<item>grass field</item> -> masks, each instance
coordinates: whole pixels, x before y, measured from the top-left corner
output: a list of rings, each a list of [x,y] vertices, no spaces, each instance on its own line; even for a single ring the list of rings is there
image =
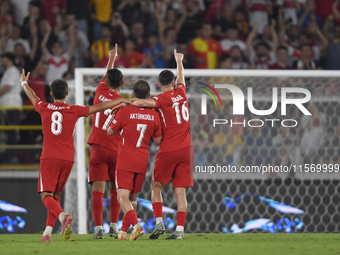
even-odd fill
[[[149,240],[148,235],[145,235],[136,241],[121,241],[109,238],[107,234],[103,240],[92,240],[92,235],[72,235],[70,240],[66,242],[62,240],[61,235],[52,235],[52,243],[41,243],[41,235],[35,234],[16,234],[14,235],[0,235],[0,255],[15,254],[25,254],[64,255],[69,254],[74,255],[78,254],[82,255],[89,254],[93,255],[118,254],[131,254],[142,255],[147,254],[152,255],[159,254],[161,255],[170,254],[174,255],[179,254],[202,254],[206,255],[237,254],[250,254],[255,255],[259,254],[263,255],[268,254],[278,255],[285,254],[340,254],[340,234],[186,234],[185,240],[163,240],[167,235],[161,236],[159,240]]]

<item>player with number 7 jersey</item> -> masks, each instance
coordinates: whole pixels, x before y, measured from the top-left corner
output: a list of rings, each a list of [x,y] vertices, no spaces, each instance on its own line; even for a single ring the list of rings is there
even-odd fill
[[[51,241],[51,234],[57,217],[62,224],[62,236],[65,241],[69,239],[71,234],[70,227],[73,219],[70,215],[66,215],[60,206],[60,195],[64,188],[70,174],[73,166],[75,150],[74,149],[74,131],[77,120],[81,117],[87,117],[88,115],[112,108],[120,104],[125,103],[129,104],[132,100],[124,99],[117,99],[113,101],[104,102],[94,106],[79,106],[66,104],[66,98],[68,94],[68,85],[66,81],[58,79],[52,82],[51,87],[51,95],[54,99],[54,103],[43,102],[34,92],[27,83],[30,74],[29,72],[26,77],[23,69],[20,80],[26,94],[34,106],[36,111],[41,115],[44,138],[43,146],[40,161],[40,168],[38,184],[38,189],[43,203],[48,210],[46,228],[43,234],[42,241]]]
[[[152,172],[152,182],[151,187],[152,193],[151,198],[156,221],[156,227],[150,236],[150,239],[158,239],[159,235],[164,234],[165,230],[163,223],[162,207],[163,203],[161,192],[164,185],[168,185],[172,181],[177,201],[177,225],[175,233],[166,239],[184,239],[184,228],[186,217],[187,208],[186,193],[186,187],[193,187],[193,170],[194,154],[191,140],[190,131],[189,109],[186,94],[183,63],[182,62],[184,56],[175,49],[174,55],[177,65],[177,79],[175,82],[175,75],[169,70],[163,70],[159,75],[159,80],[158,84],[163,93],[151,99],[136,100],[131,104],[137,106],[154,108],[160,112],[162,122],[163,138]]]

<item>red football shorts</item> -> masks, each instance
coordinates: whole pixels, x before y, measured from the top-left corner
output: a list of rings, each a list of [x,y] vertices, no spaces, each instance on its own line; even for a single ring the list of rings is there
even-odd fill
[[[168,186],[172,178],[173,186],[174,188],[179,187],[193,187],[193,173],[194,155],[193,146],[191,146],[174,151],[161,153],[157,154],[153,170],[152,171],[152,180],[159,182]]]
[[[89,175],[88,182],[91,183],[94,181],[114,181],[115,179],[115,171],[118,152],[114,150],[111,150],[103,146],[98,145],[94,144],[91,148],[89,168]]]
[[[116,189],[120,188],[122,189],[126,189],[131,191],[131,193],[136,193],[141,192],[143,184],[145,177],[145,173],[138,173],[122,170],[118,170],[118,168],[115,172],[116,176],[116,180],[115,181],[116,185]]]
[[[73,162],[57,159],[40,159],[40,170],[38,182],[38,193],[45,191],[47,191],[55,193],[62,192],[68,179],[71,172],[73,166]]]

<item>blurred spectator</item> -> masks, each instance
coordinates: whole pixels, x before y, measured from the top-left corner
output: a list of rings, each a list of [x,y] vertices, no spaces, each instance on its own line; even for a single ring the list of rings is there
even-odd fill
[[[284,70],[287,69],[291,69],[287,64],[287,48],[286,48],[283,46],[279,46],[277,49],[276,53],[276,57],[277,61],[275,64],[269,66],[269,69],[280,69]]]
[[[125,0],[121,2],[122,3],[118,6],[118,10],[122,15],[124,21],[127,25],[129,27],[135,22],[142,20],[142,10],[140,2],[136,0]]]
[[[67,3],[67,13],[72,14],[74,14],[76,19],[76,26],[78,30],[83,32],[87,34],[88,30],[87,18],[88,18],[89,13],[88,8],[89,4],[89,0],[68,0]]]
[[[133,38],[128,38],[125,43],[125,47],[123,56],[120,56],[117,66],[121,66],[127,68],[135,68],[139,67],[139,68],[152,66],[150,67],[155,67],[153,64],[150,60],[150,58],[145,58],[143,54],[135,50],[136,44],[136,43]]]
[[[291,24],[295,25],[298,23],[297,14],[298,13],[300,12],[301,8],[304,8],[306,0],[278,0],[278,5],[282,8],[280,8],[282,13],[283,11],[284,18],[284,22],[287,22]]]
[[[186,14],[186,18],[178,35],[178,43],[187,43],[196,37],[196,33],[201,24],[203,20],[203,16],[201,13],[197,13],[195,10],[195,4],[194,0],[186,0],[185,3]]]
[[[100,40],[102,33],[102,24],[109,23],[113,9],[112,8],[112,0],[90,0],[89,6],[90,6],[92,12],[91,13],[91,17],[94,22],[93,27],[93,40],[95,41]]]
[[[339,4],[340,0],[335,0],[332,6],[332,13],[334,17],[335,22],[339,24],[340,20],[340,13],[339,8],[340,8]]]
[[[301,120],[301,124],[304,130],[301,141],[301,145],[302,155],[305,158],[304,163],[313,163],[314,156],[316,160],[316,153],[323,142],[325,125],[326,125],[326,115],[323,113],[318,111],[316,106],[312,102],[308,107],[308,111],[311,113],[312,117],[304,115]]]
[[[224,53],[220,56],[218,68],[221,69],[231,69],[231,65],[232,61],[231,57],[228,54]]]
[[[135,50],[141,53],[143,52],[145,48],[149,46],[148,41],[148,40],[144,38],[144,28],[143,23],[139,22],[136,22],[132,24],[131,31],[131,36],[136,42],[136,46]]]
[[[51,31],[51,26],[48,27],[48,31],[43,40],[41,44],[41,49],[42,47],[43,52],[46,56],[46,61],[49,66],[47,75],[46,80],[50,84],[53,80],[62,78],[63,73],[68,70],[68,64],[70,60],[74,50],[76,46],[76,41],[75,37],[74,24],[68,28],[69,30],[70,37],[71,42],[69,47],[65,53],[63,53],[63,49],[61,41],[55,41],[51,48],[51,54],[48,50],[46,45]]]
[[[339,0],[315,0],[315,14],[323,21],[330,15],[332,14],[333,4],[336,5],[339,3]],[[337,5],[336,8],[337,10]]]
[[[268,69],[269,66],[274,64],[276,62],[275,53],[276,49],[278,45],[278,39],[276,33],[274,29],[275,22],[272,22],[272,27],[271,25],[274,42],[272,49],[270,49],[270,46],[265,42],[260,42],[256,45],[255,50],[252,45],[252,41],[254,40],[256,36],[257,27],[256,23],[253,28],[253,29],[249,35],[247,41],[247,46],[251,65],[257,69]]]
[[[143,54],[149,58],[151,58],[151,60],[156,68],[162,68],[164,67],[163,54],[164,56],[162,44],[160,43],[159,43],[157,34],[150,34],[148,39],[149,43],[149,47],[145,48]]]
[[[227,34],[228,29],[231,27],[235,28],[233,17],[233,12],[232,8],[228,5],[226,5],[225,7],[224,5],[223,11],[220,18],[217,19],[214,23],[214,36],[220,39],[222,39],[226,37],[229,39],[229,34]]]
[[[10,1],[8,0],[2,0],[0,4],[0,23],[12,23],[12,24],[16,23],[15,19],[14,19],[12,10],[11,9]]]
[[[168,63],[171,59],[172,61],[174,49],[177,49],[178,44],[177,43],[177,32],[175,28],[171,29],[169,29],[164,36],[160,36],[161,42],[163,46],[163,51],[164,55],[163,59]]]
[[[269,17],[272,13],[272,9],[271,2],[268,0],[246,0],[247,2],[247,8],[249,15],[249,22],[250,26],[254,26],[256,24],[258,34],[262,34],[264,29],[269,23]]]
[[[186,69],[190,69],[194,68],[194,65],[189,55],[188,54],[188,46],[189,45],[181,43],[183,44],[179,44],[177,48],[177,52],[182,53],[184,54],[183,63],[184,68]],[[173,51],[168,53],[172,53],[172,57],[170,59],[167,67],[170,68],[176,68],[177,65],[175,60],[174,58]]]
[[[6,44],[5,51],[9,52],[13,52],[14,50],[14,46],[18,43],[22,44],[27,54],[30,52],[30,47],[29,42],[25,39],[21,38],[21,30],[19,25],[14,23],[13,28],[11,35],[6,42]]]
[[[208,69],[212,69],[217,68],[218,60],[222,53],[222,49],[218,41],[212,38],[212,25],[209,23],[203,23],[201,31],[201,36],[196,38],[190,43],[189,50],[189,54],[193,59],[195,68]]]
[[[212,0],[208,9],[205,15],[205,21],[211,23],[213,23],[216,19],[217,18],[222,16],[222,12],[224,11],[224,6],[226,6],[228,1],[224,0]]]
[[[304,31],[307,24],[312,22],[317,23],[318,27],[322,27],[322,22],[320,17],[315,14],[315,1],[313,0],[307,0],[306,5],[306,7],[299,12],[298,16],[299,18],[298,23],[298,27],[303,31]]]
[[[312,47],[308,44],[303,44],[301,47],[301,59],[296,60],[293,64],[293,69],[300,69],[309,70],[322,69],[319,62],[313,59],[313,54]]]
[[[275,43],[274,41],[273,34],[273,30],[275,33],[275,24],[276,24],[275,20],[272,20],[273,24],[269,26],[270,25],[265,26],[263,32],[261,39],[255,39],[257,40],[253,41],[253,45],[255,45],[259,42],[262,41],[268,44],[271,49],[272,49]]]
[[[46,102],[50,102],[50,97],[49,92],[48,85],[46,85],[46,78],[48,71],[49,66],[48,65],[46,61],[45,63],[46,57],[46,55],[42,55],[38,63],[34,69],[31,73],[29,80],[30,87],[34,90],[36,94],[42,101]],[[27,97],[26,104],[31,105],[31,102]]]
[[[244,40],[247,38],[249,27],[248,28],[248,23],[246,19],[246,15],[243,10],[236,10],[235,15],[235,24],[239,32],[239,38],[243,40]]]
[[[87,38],[87,35],[82,31],[76,28],[76,18],[74,14],[68,14],[66,17],[66,25],[63,30],[59,33],[59,41],[62,43],[64,52],[66,50],[70,47],[71,40],[70,31],[70,27],[74,25],[74,35],[76,42],[76,47],[73,52],[73,56],[75,57],[76,65],[78,67],[84,67],[89,57],[88,50],[89,46],[89,42]]]
[[[57,23],[57,16],[60,15],[65,15],[66,13],[66,1],[64,0],[40,0],[41,6],[41,12],[42,18],[49,20],[50,23],[53,30]]]
[[[243,54],[239,46],[235,45],[231,47],[230,52],[231,61],[231,65],[230,69],[246,69],[248,68],[248,64],[245,62],[244,61]]]
[[[18,109],[12,109],[4,111],[4,117],[6,125],[18,125],[20,122],[20,112],[19,107],[22,106],[22,99],[20,94],[22,90],[19,79],[20,75],[18,70],[14,64],[15,58],[13,54],[9,53],[2,54],[1,66],[2,64],[6,70],[4,74],[1,79],[0,86],[0,105],[5,106],[9,106],[18,107]],[[16,130],[6,130],[7,140],[6,144],[11,145],[16,145],[18,140],[17,137]],[[13,157],[13,154],[8,153],[10,154],[3,158]]]
[[[21,37],[25,39],[29,39],[30,35],[30,24],[34,22],[35,22],[37,26],[38,26],[41,20],[40,12],[40,8],[41,6],[39,0],[32,0],[29,2],[29,6],[28,9],[29,15],[28,16],[24,18],[23,24],[21,28]]]
[[[120,13],[118,12],[116,12],[112,14],[111,19],[111,42],[116,43],[117,43],[120,45],[124,45],[125,41],[126,38],[129,37],[129,30],[125,23],[123,21]]]
[[[230,49],[235,45],[239,47],[243,53],[243,54],[247,54],[247,48],[246,44],[242,41],[238,39],[238,30],[236,26],[232,25],[230,26],[229,26],[227,34],[227,39],[220,41],[220,43],[222,50],[228,54],[230,54]]]
[[[58,40],[58,38],[55,33],[52,29],[50,24],[48,20],[44,19],[43,18],[40,22],[39,27],[40,36],[39,38],[39,42],[42,42],[48,33],[48,37],[47,42],[46,44],[47,48],[51,48],[54,43],[54,42]]]
[[[95,68],[96,66],[97,68],[98,63],[109,54],[110,42],[111,34],[109,26],[105,25],[104,25],[102,26],[101,27],[101,39],[95,42],[91,45],[91,58]]]
[[[326,50],[326,58],[325,69],[334,70],[340,70],[340,26],[336,25],[333,29],[333,33],[329,35],[329,44]]]
[[[165,37],[169,30],[175,30],[176,32],[176,36],[180,30],[186,18],[186,12],[185,7],[181,4],[180,4],[182,12],[182,16],[178,17],[177,18],[176,11],[172,9],[167,10],[165,18],[163,19],[160,12],[161,12],[160,7],[156,10],[156,16],[158,24],[160,39],[161,37],[161,41],[164,41],[164,37]]]

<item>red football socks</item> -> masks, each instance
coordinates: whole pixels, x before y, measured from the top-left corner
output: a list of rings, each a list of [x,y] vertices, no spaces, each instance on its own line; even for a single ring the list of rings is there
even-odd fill
[[[118,222],[120,210],[120,205],[117,199],[117,191],[115,190],[110,190],[111,197],[110,198],[110,206],[111,218],[111,222],[116,223]]]
[[[127,222],[130,225],[128,226],[132,225],[134,226],[138,223],[138,219],[134,210],[130,210],[125,214],[124,218],[126,218]]]
[[[160,218],[158,217],[162,218],[163,216],[162,209],[163,203],[158,202],[156,203],[152,203],[154,214],[155,218]]]
[[[96,191],[92,191],[92,209],[94,218],[95,226],[102,226],[102,221],[103,203],[103,199],[104,193]]]
[[[58,202],[51,196],[45,196],[44,200],[43,198],[43,203],[49,212],[51,212],[56,218],[59,217],[60,213],[64,212],[63,211]]]
[[[121,231],[126,232],[127,232],[130,226],[129,222],[128,224],[128,220],[124,215],[121,229]]]
[[[183,226],[183,227],[185,226],[186,216],[186,212],[177,212],[177,226]]]
[[[55,225],[55,223],[57,219],[57,217],[52,214],[51,211],[48,210],[47,213],[47,217],[46,226],[51,226],[53,228]],[[56,197],[53,197],[53,198],[60,206],[60,198]]]

